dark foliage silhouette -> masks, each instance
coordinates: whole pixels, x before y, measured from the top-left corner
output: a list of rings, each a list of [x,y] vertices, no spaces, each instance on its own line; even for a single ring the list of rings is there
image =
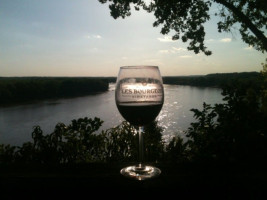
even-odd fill
[[[261,81],[262,77],[260,73],[258,72],[242,72],[240,73],[224,73],[210,74],[203,76],[171,76],[163,77],[164,84],[185,85],[195,86],[206,87],[216,87],[223,88],[226,84],[230,85],[235,82],[238,81],[254,83],[256,83],[259,81]]]
[[[67,126],[62,123],[58,123],[55,127],[54,131],[50,134],[44,134],[40,126],[33,127],[32,138],[34,142],[26,142],[20,147],[5,145],[0,145],[0,163],[28,163],[51,164],[58,164],[81,163],[96,162],[131,161],[136,160],[137,156],[138,137],[134,132],[135,128],[126,122],[122,122],[119,126],[102,131],[97,133],[103,122],[98,118],[81,118],[77,120],[72,120],[71,124]],[[147,126],[145,130],[145,137],[147,141],[146,145],[145,154],[148,160],[153,161],[159,158],[163,150],[163,144],[161,140],[161,135],[162,129],[154,122]]]
[[[0,105],[25,102],[30,101],[47,99],[54,98],[70,97],[86,95],[91,94],[98,92],[108,91],[108,79],[100,78],[71,78],[33,77],[0,77]]]
[[[266,90],[263,79],[260,81],[252,84],[251,82],[236,82],[233,84],[225,86],[222,94],[226,103],[211,106],[205,103],[203,105],[203,110],[192,109],[197,122],[192,123],[186,134],[189,139],[187,143],[190,153],[191,159],[203,162],[212,161],[240,163],[243,162],[252,165],[259,162],[264,162],[267,158],[267,125],[266,127],[267,115],[266,110],[264,110],[264,105],[266,105],[266,99],[263,94]]]

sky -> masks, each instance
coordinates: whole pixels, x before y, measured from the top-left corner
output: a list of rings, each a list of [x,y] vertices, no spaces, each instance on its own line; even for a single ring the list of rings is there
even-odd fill
[[[171,35],[160,35],[160,28],[151,26],[155,20],[154,15],[141,11],[133,11],[130,17],[123,19],[113,19],[110,15],[108,4],[102,4],[95,0],[0,0],[0,76],[117,76],[120,66],[139,65],[154,65],[159,66],[162,76],[203,75],[211,73],[218,73],[260,71],[262,67],[261,63],[265,62],[267,55],[253,49],[243,42],[237,29],[230,33],[218,33],[217,28],[218,19],[214,16],[205,26],[206,30],[206,46],[214,53],[210,56],[206,56],[202,53],[196,55],[195,53],[186,49],[187,44],[180,41],[171,41]],[[212,15],[218,7],[214,6],[210,11]]]

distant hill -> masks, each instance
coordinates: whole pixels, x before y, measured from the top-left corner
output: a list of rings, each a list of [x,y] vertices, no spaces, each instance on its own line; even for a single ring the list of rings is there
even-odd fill
[[[165,84],[178,85],[188,85],[192,86],[209,87],[222,87],[227,84],[232,84],[236,81],[249,81],[253,82],[258,80],[261,78],[261,74],[258,72],[236,72],[234,73],[218,73],[203,75],[178,76],[163,76],[163,83]],[[116,81],[116,77],[102,77],[110,83],[115,83]]]
[[[102,78],[80,77],[0,77],[0,105],[12,104],[16,103],[31,102],[36,100],[40,100],[54,98],[81,96],[95,93],[100,92],[107,91],[109,86],[108,80]]]
[[[44,99],[81,96],[100,92],[107,91],[110,83],[116,83],[116,77],[0,77],[0,106],[17,103],[30,102],[37,100],[42,100]],[[197,86],[204,87],[222,87],[228,84],[235,84],[238,82],[242,82],[247,84],[256,84],[263,78],[259,72],[243,72],[241,73],[218,73],[205,75],[183,76],[163,76],[163,82],[164,84]]]
[[[261,74],[258,72],[243,72],[239,73],[218,73],[205,75],[189,76],[167,76],[163,77],[163,80],[164,84],[183,85],[197,86],[206,87],[221,87],[227,84],[234,84],[234,82],[238,81],[238,82],[242,81],[243,82],[253,82],[257,81],[261,78]]]

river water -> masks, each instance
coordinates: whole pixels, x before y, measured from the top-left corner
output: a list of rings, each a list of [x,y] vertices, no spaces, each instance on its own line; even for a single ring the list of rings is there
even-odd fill
[[[65,123],[67,125],[72,121],[70,120],[86,117],[100,117],[104,122],[100,130],[104,130],[120,124],[123,120],[119,113],[115,104],[115,84],[110,84],[109,90],[103,93],[74,98],[46,100],[31,104],[0,108],[0,144],[22,145],[25,142],[32,141],[31,136],[33,126],[40,125],[45,134],[51,133],[54,129],[56,124],[59,122]],[[197,87],[174,85],[164,85],[165,98],[163,107],[157,119],[159,121],[159,125],[164,128],[163,135],[163,139],[167,141],[173,136],[179,134],[183,137],[183,131],[187,129],[194,120],[193,113],[189,110],[192,108],[202,109],[203,102],[214,105],[216,103],[221,103],[222,99],[221,90],[217,88]]]

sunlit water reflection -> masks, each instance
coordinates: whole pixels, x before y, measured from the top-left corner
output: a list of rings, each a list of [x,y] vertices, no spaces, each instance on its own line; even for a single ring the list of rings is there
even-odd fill
[[[170,138],[178,134],[182,137],[185,137],[184,132],[190,125],[194,121],[193,112],[189,109],[196,108],[201,110],[204,102],[214,105],[216,103],[221,103],[222,99],[221,90],[217,88],[193,87],[189,86],[169,85],[164,85],[165,93],[165,102],[161,112],[159,116],[158,115],[159,125],[164,128],[163,137],[168,142]]]
[[[0,108],[0,143],[18,145],[31,140],[31,133],[34,125],[40,125],[45,134],[51,133],[58,122],[69,124],[72,119],[77,119],[83,117],[98,117],[102,119],[104,123],[100,131],[119,125],[123,120],[118,111],[115,104],[115,99],[114,95],[115,85],[111,83],[109,91],[100,94],[68,99],[59,99],[43,101],[32,104]],[[174,135],[180,134],[183,138],[183,131],[187,129],[194,120],[193,117],[193,113],[189,110],[192,108],[202,109],[203,101],[210,104],[221,103],[222,101],[221,90],[216,88],[206,88],[172,85],[164,85],[165,98],[163,107],[157,119],[159,121],[159,125],[164,128],[163,135],[164,140],[168,141]]]

